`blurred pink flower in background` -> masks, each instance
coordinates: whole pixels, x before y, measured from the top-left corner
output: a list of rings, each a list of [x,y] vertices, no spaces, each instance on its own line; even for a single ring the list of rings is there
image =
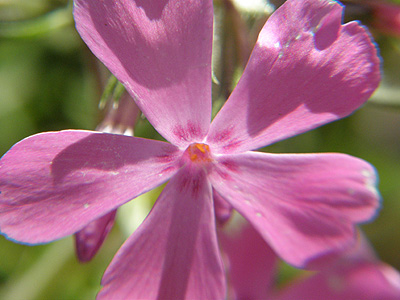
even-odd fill
[[[297,299],[318,300],[322,299],[333,300],[400,300],[400,272],[380,261],[375,254],[365,238],[361,235],[356,244],[345,250],[330,254],[310,261],[307,267],[318,271],[304,274],[286,282],[284,286],[277,287],[278,259],[276,255],[249,223],[240,221],[229,225],[228,228],[219,229],[219,238],[223,252],[226,256],[226,264],[229,290],[228,299],[234,300],[238,299],[255,300],[265,299],[276,300],[290,300]]]
[[[99,250],[105,239],[113,227],[117,211],[114,210],[101,217],[92,221],[80,230],[74,234],[75,238],[76,255],[80,262],[87,262],[91,260]]]
[[[400,5],[393,4],[383,1],[370,1],[369,4],[372,10],[373,23],[371,24],[378,29],[385,33],[393,35],[400,37]]]
[[[335,260],[318,258],[318,266],[321,271],[313,275],[292,282],[270,299],[275,300],[303,299],[314,300],[324,299],[329,300],[354,300],[358,299],[367,300],[400,300],[400,273],[390,266],[380,261],[376,256],[365,238],[361,236],[357,244],[334,259]]]
[[[264,240],[249,223],[241,221],[232,220],[227,226],[219,227],[218,234],[227,275],[228,293],[227,299],[242,299],[251,300],[270,299],[275,283],[275,279],[277,272],[279,259],[273,251]]]
[[[4,155],[0,162],[0,227],[3,234],[15,241],[32,244],[48,242],[78,232],[89,223],[111,212],[124,203],[164,183],[169,181],[147,218],[121,248],[104,274],[99,298],[120,299],[135,298],[158,299],[223,299],[226,293],[225,272],[220,255],[215,224],[215,211],[218,218],[229,217],[229,207],[233,207],[248,220],[261,237],[281,258],[298,267],[305,266],[310,259],[345,247],[355,240],[354,224],[365,222],[374,217],[379,206],[375,170],[363,160],[342,154],[272,154],[250,151],[307,131],[350,114],[366,101],[380,82],[380,62],[375,48],[367,31],[356,22],[341,25],[342,8],[337,2],[325,0],[288,1],[271,16],[262,30],[242,77],[224,106],[211,123],[211,64],[213,12],[211,0],[156,0],[117,1],[77,0],[73,6],[77,30],[91,50],[124,85],[146,117],[167,142],[114,134],[74,130],[38,134],[20,141]]]
[[[347,6],[351,7],[354,13],[358,14],[365,17],[368,22],[369,27],[374,31],[378,31],[382,33],[400,37],[400,4],[384,0],[343,0],[343,3]]]

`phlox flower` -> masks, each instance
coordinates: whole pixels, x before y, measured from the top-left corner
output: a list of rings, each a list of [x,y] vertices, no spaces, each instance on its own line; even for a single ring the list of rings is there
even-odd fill
[[[368,162],[343,154],[273,154],[250,151],[307,131],[350,114],[367,100],[380,82],[380,64],[376,49],[365,29],[355,22],[341,25],[342,6],[333,0],[289,0],[270,17],[261,32],[241,79],[224,106],[211,123],[211,59],[213,28],[212,0],[75,0],[74,15],[78,32],[91,50],[124,85],[148,120],[167,141],[159,141],[114,134],[75,130],[37,134],[23,140],[12,147],[0,160],[0,231],[10,239],[29,244],[49,242],[77,232],[90,222],[110,212],[126,202],[168,181],[150,213],[141,225],[123,245],[104,274],[99,299],[224,299],[226,291],[224,267],[220,255],[214,218],[228,217],[231,207],[239,212],[281,258],[298,267],[304,266],[309,259],[345,246],[355,240],[354,224],[371,220],[379,205],[375,171]]]
[[[400,5],[387,2],[383,1],[378,1],[370,1],[366,4],[369,4],[372,11],[372,16],[373,20],[372,25],[383,32],[392,35],[396,37],[400,37]]]
[[[278,269],[279,258],[255,229],[245,220],[232,217],[227,224],[217,226],[217,231],[224,263],[227,275],[227,299],[231,300],[240,299],[252,300],[271,299],[275,286]]]
[[[344,300],[396,300],[400,299],[400,273],[390,266],[380,261],[364,236],[360,234],[359,238],[353,246],[343,250],[310,260],[306,268],[317,269],[318,271],[303,275],[282,284],[277,288],[276,279],[278,272],[278,257],[248,222],[230,222],[227,227],[219,228],[219,238],[226,262],[229,288],[228,300],[240,299],[255,300],[261,299],[278,300],[290,300],[297,299],[318,300],[322,299],[335,300],[339,299]]]
[[[269,299],[274,300],[306,299],[311,300],[317,300],[321,299],[332,300],[340,299],[345,300],[353,300],[357,299],[368,300],[400,300],[400,273],[392,267],[380,261],[365,238],[361,236],[358,242],[350,249],[346,251],[340,256],[333,260],[331,259],[319,258],[317,265],[321,271],[311,276],[298,279],[291,283],[280,291],[276,292],[274,296],[270,296]]]

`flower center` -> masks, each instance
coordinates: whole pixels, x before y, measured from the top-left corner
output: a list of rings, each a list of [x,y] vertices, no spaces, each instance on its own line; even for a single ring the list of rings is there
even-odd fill
[[[206,144],[199,143],[190,144],[186,151],[186,154],[189,159],[193,162],[199,163],[202,162],[208,162],[212,161],[210,150],[209,146]]]

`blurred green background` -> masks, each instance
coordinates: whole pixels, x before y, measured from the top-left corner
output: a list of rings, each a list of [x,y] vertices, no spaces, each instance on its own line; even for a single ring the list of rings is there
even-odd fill
[[[108,74],[86,47],[75,30],[73,22],[71,4],[64,0],[0,0],[0,156],[4,154],[13,144],[28,136],[39,132],[66,129],[94,129],[102,118],[102,113],[97,107]],[[380,178],[379,185],[383,200],[382,209],[374,222],[362,226],[382,260],[400,270],[400,81],[400,37],[370,28],[379,46],[383,60],[384,80],[380,88],[369,102],[350,117],[294,138],[267,147],[264,151],[289,153],[302,152],[343,152],[362,158],[372,163],[378,171]],[[31,246],[16,244],[0,236],[0,299],[93,299],[99,289],[102,274],[115,253],[127,236],[123,228],[126,219],[119,217],[117,224],[94,260],[86,264],[79,264],[75,258],[73,241],[71,237],[47,245]],[[215,58],[215,73],[220,83],[214,85],[213,95],[216,107],[221,106],[243,66],[240,60],[241,50],[238,46],[235,53],[227,53],[228,45],[237,41],[241,31],[240,26],[246,26],[244,33],[249,36],[248,45],[242,45],[244,49],[248,49],[266,18],[266,13],[249,12],[227,9],[223,1],[215,1],[219,39],[221,43],[214,48],[222,52]],[[140,119],[136,131],[137,135],[153,138],[157,136],[146,120]],[[367,25],[372,24],[368,10],[361,8],[346,18],[360,17]],[[149,196],[154,201],[157,191]],[[352,5],[357,7],[357,0]]]

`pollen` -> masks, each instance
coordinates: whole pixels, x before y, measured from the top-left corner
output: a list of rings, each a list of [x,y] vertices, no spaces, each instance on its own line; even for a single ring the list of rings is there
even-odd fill
[[[199,143],[190,144],[186,151],[187,155],[192,162],[208,162],[212,160],[209,146],[206,144]]]

